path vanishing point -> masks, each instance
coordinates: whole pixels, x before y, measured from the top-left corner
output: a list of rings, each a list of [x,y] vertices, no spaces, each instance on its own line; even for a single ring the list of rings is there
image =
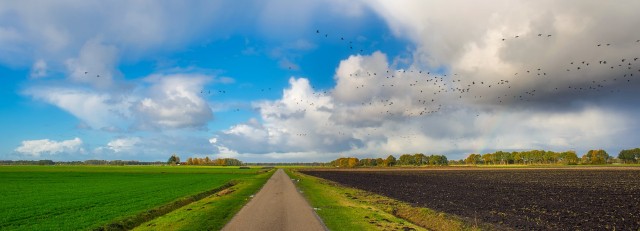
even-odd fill
[[[227,231],[251,231],[255,230],[268,231],[283,231],[294,230],[323,231],[327,230],[319,218],[309,204],[297,190],[292,181],[282,169],[278,169],[258,193],[254,196],[252,200],[243,207],[222,230]]]

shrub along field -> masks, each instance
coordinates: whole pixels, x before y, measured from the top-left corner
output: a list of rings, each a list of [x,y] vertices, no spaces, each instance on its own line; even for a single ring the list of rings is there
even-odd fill
[[[239,169],[235,167],[140,166],[21,166],[1,166],[0,171],[0,194],[2,198],[0,205],[0,230],[78,230],[98,228],[116,221],[120,221],[150,211],[155,211],[159,207],[192,196],[224,186],[231,181],[247,179],[257,175],[260,169]]]
[[[394,198],[416,206],[429,208],[466,218],[470,221],[479,221],[521,230],[640,230],[640,168],[622,168],[596,168],[526,169],[484,169],[480,170],[456,169],[415,170],[411,171],[395,170],[381,171],[371,170],[365,171],[333,170],[299,170],[303,173],[337,182],[344,185]]]

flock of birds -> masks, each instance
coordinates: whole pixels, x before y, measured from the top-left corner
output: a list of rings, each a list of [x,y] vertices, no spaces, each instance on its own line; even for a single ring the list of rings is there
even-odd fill
[[[480,79],[472,73],[454,73],[414,69],[395,69],[359,70],[340,77],[348,79],[348,90],[357,95],[363,95],[358,102],[349,105],[354,108],[353,113],[373,113],[383,118],[392,117],[404,118],[429,116],[438,113],[457,100],[467,102],[496,105],[509,105],[520,102],[534,101],[538,98],[564,94],[571,92],[583,94],[594,93],[612,93],[619,92],[621,87],[637,81],[640,74],[640,57],[596,58],[598,52],[594,51],[591,57],[561,61],[562,65],[556,65],[552,68],[536,67],[524,67],[510,76],[503,76],[499,79]],[[321,101],[334,93],[330,91],[314,91],[313,96],[292,99],[295,105],[274,104],[275,107],[293,107],[291,114],[303,115],[308,110],[318,110],[322,106]],[[331,35],[318,29],[314,32],[323,39],[339,39],[351,51],[363,54],[367,51],[359,44],[342,36]],[[523,38],[551,39],[555,37],[551,34],[538,33],[526,36],[516,35],[509,38],[501,38],[502,42],[513,41],[532,41]],[[594,49],[601,49],[616,47],[613,42],[592,44]],[[201,90],[200,95],[227,94],[227,90]],[[291,133],[301,137],[308,136],[309,132]],[[259,92],[269,92],[272,88],[262,88]],[[635,42],[640,49],[640,39],[631,42]],[[89,76],[89,72],[85,70],[84,75]],[[101,78],[98,73],[95,78]],[[240,111],[240,107],[233,110]]]
[[[387,94],[386,99],[382,94],[377,97],[369,98],[359,104],[363,106],[388,107],[426,105],[431,105],[416,113],[408,109],[404,111],[392,110],[386,110],[379,113],[388,115],[401,114],[407,116],[423,116],[435,113],[442,109],[443,103],[451,102],[450,98],[483,100],[498,104],[512,103],[516,101],[531,101],[541,94],[554,94],[563,92],[567,89],[578,92],[614,92],[619,91],[619,82],[629,83],[636,80],[640,73],[639,57],[622,58],[615,60],[598,59],[594,60],[578,60],[568,61],[564,72],[578,72],[574,73],[562,73],[558,70],[546,70],[541,67],[524,68],[510,77],[506,76],[502,79],[494,80],[477,80],[473,77],[465,78],[458,74],[434,73],[427,71],[414,69],[408,70],[382,70],[378,72],[366,70],[359,70],[348,75],[353,78],[354,86],[353,91],[388,92],[397,94]],[[538,81],[545,84],[527,90],[525,85],[532,77],[546,78],[546,81]],[[399,96],[407,95],[412,97],[415,102],[411,104],[393,104]],[[597,77],[590,81],[576,78],[565,79],[564,76],[574,75],[579,77],[593,75],[590,71],[596,72]],[[551,38],[552,34],[538,33],[536,37]],[[612,46],[611,43],[601,43],[593,46],[597,47]],[[348,47],[353,50],[353,41],[348,41]],[[522,39],[521,35],[515,35],[512,39]],[[370,78],[372,79],[359,81],[358,78]],[[324,33],[324,38],[330,38],[329,34]],[[316,34],[322,35],[320,30],[316,30]],[[393,91],[394,87],[403,91]],[[502,42],[509,39],[501,38]],[[634,42],[640,44],[640,39]],[[611,76],[603,79],[602,76]],[[344,37],[338,36],[342,41]],[[411,89],[406,89],[407,84]],[[443,96],[449,94],[448,98]]]
[[[466,77],[461,73],[451,73],[414,69],[398,69],[358,70],[348,74],[349,91],[356,95],[363,95],[358,102],[351,105],[354,109],[352,113],[375,112],[382,118],[405,118],[429,116],[445,110],[449,104],[455,104],[455,100],[474,103],[506,106],[539,100],[547,100],[551,97],[567,97],[566,93],[574,95],[568,97],[593,96],[619,92],[623,88],[640,80],[640,57],[597,58],[599,52],[592,52],[591,56],[554,64],[552,68],[536,67],[524,67],[510,76],[506,75],[498,79],[480,79],[469,72]],[[333,92],[315,92],[313,97],[294,99],[299,112],[303,113],[309,110],[318,110],[318,101]],[[354,49],[355,44],[341,36],[333,36],[316,29],[316,34],[328,39],[340,39],[351,50],[358,50],[361,54],[365,49]],[[593,44],[594,48],[603,49],[616,47],[613,42]],[[554,35],[540,33],[529,36],[543,39],[552,39]],[[515,40],[526,38],[525,36],[516,35],[511,38]],[[409,139],[416,138],[417,134],[400,137]],[[302,132],[295,136],[306,136],[310,133]],[[635,42],[640,49],[640,40],[626,42]],[[502,38],[501,41],[508,41],[510,38]]]

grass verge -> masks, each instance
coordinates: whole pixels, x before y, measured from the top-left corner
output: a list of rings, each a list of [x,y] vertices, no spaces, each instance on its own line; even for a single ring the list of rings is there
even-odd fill
[[[275,171],[270,171],[266,173],[257,175],[255,177],[245,178],[236,181],[234,185],[223,190],[168,213],[150,221],[143,223],[133,230],[220,230],[249,200],[251,195],[257,193]]]
[[[434,211],[427,208],[418,207],[383,196],[357,189],[342,186],[334,182],[300,173],[294,170],[286,170],[291,178],[299,180],[297,185],[329,229],[334,231],[341,230],[468,230],[493,229],[485,224],[475,224],[447,214]]]
[[[223,185],[214,189],[199,193],[198,194],[179,199],[167,204],[153,208],[141,213],[115,221],[111,223],[95,229],[93,230],[98,230],[102,231],[107,230],[129,230],[145,222],[149,221],[166,214],[177,209],[186,205],[200,200],[204,198],[215,194],[219,192],[227,190],[238,183],[231,181]]]
[[[287,169],[286,172],[291,178],[296,180],[297,186],[302,192],[316,212],[322,219],[327,228],[334,231],[345,230],[426,230],[403,219],[395,216],[382,208],[373,203],[367,203],[360,200],[365,199],[358,196],[361,190],[354,189],[340,186],[335,183],[322,179],[302,174],[293,169]]]

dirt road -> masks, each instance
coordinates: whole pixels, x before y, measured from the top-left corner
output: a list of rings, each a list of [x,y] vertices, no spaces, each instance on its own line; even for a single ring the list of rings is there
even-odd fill
[[[308,203],[296,189],[290,178],[286,175],[282,169],[278,169],[263,187],[247,205],[242,208],[222,230],[229,231],[233,231],[237,230],[246,231],[258,230],[265,231],[276,230],[280,231],[295,230],[322,231],[326,229]]]

